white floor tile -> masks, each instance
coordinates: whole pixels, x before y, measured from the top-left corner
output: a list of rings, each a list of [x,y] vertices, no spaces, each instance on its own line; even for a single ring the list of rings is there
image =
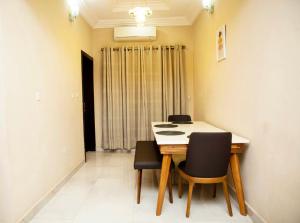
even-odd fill
[[[87,154],[88,161],[64,186],[32,220],[31,223],[97,223],[101,222],[110,223],[183,223],[187,222],[192,223],[252,223],[249,217],[241,216],[237,208],[233,205],[233,217],[229,217],[221,188],[219,188],[217,198],[213,199],[211,196],[211,189],[207,186],[200,189],[196,188],[193,195],[190,219],[185,218],[186,198],[187,191],[185,187],[184,195],[182,199],[178,198],[176,185],[173,191],[174,203],[170,205],[167,192],[166,195],[163,208],[162,215],[158,217],[155,215],[158,185],[157,179],[154,171],[143,171],[143,177],[141,199],[141,204],[136,204],[136,172],[133,168],[133,163],[134,155],[127,153],[108,153],[99,152]]]

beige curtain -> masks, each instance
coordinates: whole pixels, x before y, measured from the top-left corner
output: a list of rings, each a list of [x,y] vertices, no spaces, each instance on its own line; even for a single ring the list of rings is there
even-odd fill
[[[185,114],[186,110],[185,95],[185,80],[184,65],[183,50],[182,46],[175,45],[177,46],[171,47],[164,46],[161,48],[162,54],[161,58],[162,66],[162,74],[163,82],[162,80],[163,87],[162,85],[163,91],[163,107],[162,105],[163,112],[163,116],[164,120],[167,120],[168,115],[175,114]]]
[[[153,138],[151,128],[151,122],[164,120],[168,114],[179,114],[184,112],[183,106],[184,98],[184,76],[182,46],[168,47],[136,46],[134,47],[106,48],[102,49],[101,54],[102,100],[102,148],[106,150],[130,150],[134,148],[137,140],[150,140]]]

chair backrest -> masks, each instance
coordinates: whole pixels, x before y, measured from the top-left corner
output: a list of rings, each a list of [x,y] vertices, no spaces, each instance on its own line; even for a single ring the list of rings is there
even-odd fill
[[[168,117],[168,121],[170,122],[175,121],[191,121],[191,116],[189,115],[169,115]]]
[[[190,139],[187,151],[185,171],[188,175],[195,177],[206,178],[210,178],[221,177],[227,175],[227,171],[229,163],[231,150],[232,137],[232,133],[191,133]]]

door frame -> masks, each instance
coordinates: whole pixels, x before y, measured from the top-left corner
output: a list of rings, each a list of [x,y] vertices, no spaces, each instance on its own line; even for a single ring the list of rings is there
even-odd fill
[[[84,76],[84,70],[83,66],[84,66],[83,60],[84,58],[90,60],[92,63],[93,64],[92,69],[92,78],[94,82],[94,58],[82,50],[81,51],[81,70],[82,88],[82,108],[83,126],[83,132],[84,142],[84,146],[85,162],[87,161],[86,156],[86,152],[87,152],[86,148],[85,139],[85,113],[84,109],[85,103],[84,85],[84,79],[83,74]],[[93,123],[94,128],[94,132],[95,134],[96,133],[95,124],[95,109],[93,105],[93,110],[94,118]],[[96,135],[94,134],[94,138],[95,140],[94,144],[95,146],[94,151],[96,151]],[[94,98],[94,83],[93,84],[93,100]],[[94,104],[94,99],[93,102]]]

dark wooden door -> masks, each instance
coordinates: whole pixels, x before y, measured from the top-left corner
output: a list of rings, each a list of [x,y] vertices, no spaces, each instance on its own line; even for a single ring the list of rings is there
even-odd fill
[[[82,62],[82,79],[83,101],[83,110],[84,132],[84,139],[85,151],[94,151],[96,150],[95,139],[95,127],[94,104],[94,90],[93,67],[93,58],[84,52],[82,50],[81,54]]]

